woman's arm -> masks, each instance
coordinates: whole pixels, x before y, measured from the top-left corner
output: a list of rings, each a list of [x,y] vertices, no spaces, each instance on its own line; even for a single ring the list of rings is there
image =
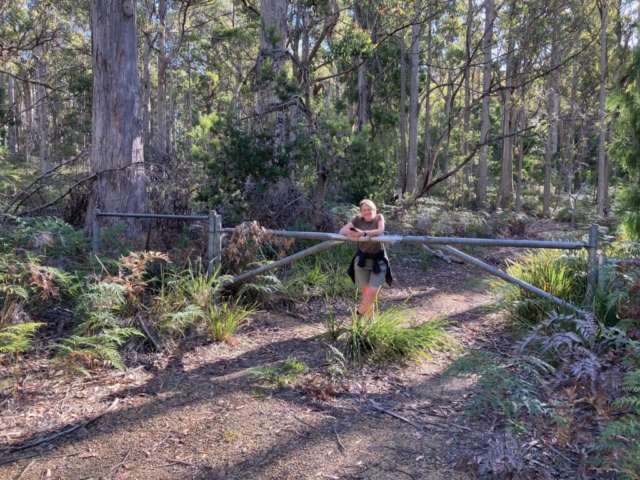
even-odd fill
[[[355,228],[352,222],[350,221],[344,226],[340,229],[339,233],[342,235],[347,236],[353,238],[360,238],[363,234],[363,232],[357,229],[354,230],[356,231],[352,231],[351,228]]]
[[[376,229],[365,231],[357,229],[354,231],[349,230],[354,226],[351,221],[341,229],[339,233],[346,236],[353,238],[371,237],[376,236],[383,235],[385,230],[385,222],[383,216],[379,215],[378,224]]]
[[[366,236],[370,237],[383,235],[385,230],[385,223],[383,215],[379,215],[379,217],[378,224],[376,229],[366,231]]]

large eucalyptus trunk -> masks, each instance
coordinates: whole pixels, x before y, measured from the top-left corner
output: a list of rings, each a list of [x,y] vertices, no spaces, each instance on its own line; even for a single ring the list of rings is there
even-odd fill
[[[51,162],[49,148],[48,100],[44,84],[47,76],[47,68],[46,61],[44,57],[45,53],[42,46],[37,46],[34,53],[37,58],[36,77],[37,82],[34,86],[35,92],[35,121],[36,127],[35,132],[37,140],[39,160],[39,170],[40,176],[51,169]]]
[[[143,141],[145,146],[149,145],[151,140],[150,136],[151,132],[150,122],[151,106],[151,91],[150,68],[150,50],[151,50],[149,34],[145,33],[143,36],[143,73],[141,91],[142,89],[142,107]]]
[[[489,150],[489,146],[485,144],[489,140],[490,126],[490,117],[489,113],[490,105],[492,45],[493,27],[495,16],[494,0],[485,0],[485,24],[483,44],[484,59],[483,66],[483,94],[481,116],[481,124],[480,141],[483,145],[479,148],[479,155],[478,176],[476,188],[476,197],[479,204],[484,205],[487,200],[488,155]]]
[[[138,73],[135,6],[133,0],[93,0],[91,10],[93,81],[92,137],[92,160],[93,172],[96,176],[92,183],[92,193],[88,213],[89,219],[95,207],[107,212],[146,212],[146,195],[144,169],[140,88]],[[134,237],[140,233],[141,225],[133,220],[127,231],[128,236]],[[87,221],[87,227],[91,229],[91,222]]]
[[[257,69],[257,79],[258,89],[257,110],[258,118],[264,128],[268,128],[274,135],[274,150],[276,154],[281,154],[284,148],[286,131],[284,107],[280,107],[281,103],[276,91],[276,79],[280,78],[284,71],[288,56],[286,49],[287,36],[286,17],[288,0],[262,0],[260,6],[261,23],[260,28],[260,50]],[[261,77],[269,69],[268,79]]]
[[[409,148],[407,161],[406,180],[406,191],[411,196],[415,196],[417,185],[418,130],[419,112],[419,102],[418,91],[419,85],[420,29],[421,25],[417,20],[420,11],[419,4],[419,0],[415,0],[415,9],[416,20],[412,26],[411,33],[410,62],[410,87],[409,110]]]
[[[522,208],[522,174],[524,154],[524,135],[518,135],[517,140],[518,143],[517,148],[518,156],[517,161],[515,201],[515,213],[520,215]],[[524,128],[525,120],[525,112],[524,101],[518,113],[516,122],[517,128],[522,129]],[[524,99],[524,92],[523,97]]]
[[[598,161],[597,204],[597,215],[601,216],[605,215],[606,192],[608,188],[606,173],[606,165],[605,148],[606,136],[605,99],[607,72],[607,56],[606,30],[608,11],[607,0],[602,0],[601,5],[601,31],[600,54],[600,77],[599,100],[599,138]]]
[[[7,133],[8,147],[10,154],[15,157],[17,154],[17,131],[15,113],[17,111],[15,89],[15,82],[13,76],[8,76],[8,103],[11,120],[9,124]]]
[[[425,96],[424,102],[425,106],[424,110],[425,114],[424,119],[424,148],[423,163],[424,177],[428,180],[431,175],[432,164],[430,127],[431,115],[430,88],[431,90],[431,71],[432,51],[431,47],[432,39],[431,21],[428,26],[427,45],[427,58],[426,73]]]
[[[549,81],[547,97],[547,139],[544,158],[545,162],[544,174],[543,207],[543,216],[550,216],[551,186],[552,163],[558,148],[558,125],[559,103],[559,93],[557,69],[558,61],[558,22],[556,16],[557,9],[554,4],[553,13],[553,25],[551,49],[551,72],[549,77]]]
[[[400,39],[400,163],[398,167],[397,190],[399,196],[402,197],[403,192],[407,190],[407,161],[406,138],[406,127],[407,123],[406,108],[406,46],[403,32],[401,32]]]
[[[473,16],[474,11],[473,0],[468,0],[468,6],[466,22],[465,50],[466,62],[464,73],[464,108],[462,150],[462,157],[466,158],[469,151],[470,115],[471,93],[471,68],[472,57],[471,48]],[[472,164],[469,163],[463,167],[463,203],[467,203],[469,199],[468,195],[470,179],[470,172]]]
[[[513,88],[514,64],[514,42],[513,35],[510,35],[506,60],[505,83],[503,94],[502,150],[500,183],[496,203],[497,208],[508,206],[511,202],[511,198],[513,190],[513,140],[511,135],[513,128],[513,109],[511,103],[511,97]]]
[[[168,153],[167,122],[166,75],[167,69],[167,62],[165,48],[166,24],[166,0],[159,0],[158,13],[159,26],[158,27],[157,48],[158,52],[157,69],[156,127],[155,138],[155,149],[160,154]]]

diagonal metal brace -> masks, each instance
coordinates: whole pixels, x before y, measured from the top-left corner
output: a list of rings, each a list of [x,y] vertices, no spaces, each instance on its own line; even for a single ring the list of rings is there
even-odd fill
[[[552,302],[557,305],[579,314],[584,314],[585,312],[577,307],[536,287],[533,286],[504,272],[462,252],[454,248],[445,245],[440,247],[440,249],[473,265],[483,270],[506,281],[517,285],[521,288]]]
[[[284,258],[237,276],[223,284],[224,286],[228,287],[254,277],[268,271],[293,262],[300,259],[327,249],[345,242],[341,241],[327,241],[306,249]]]

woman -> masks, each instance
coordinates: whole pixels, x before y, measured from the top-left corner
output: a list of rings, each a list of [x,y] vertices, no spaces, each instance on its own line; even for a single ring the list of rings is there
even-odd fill
[[[362,289],[362,300],[357,309],[358,315],[372,316],[377,295],[384,282],[391,286],[392,278],[390,267],[383,244],[370,241],[360,241],[358,245],[358,249],[350,264],[348,272],[357,287]],[[385,222],[383,216],[377,213],[376,205],[370,200],[366,199],[360,202],[360,215],[357,215],[341,229],[339,233],[350,238],[367,240],[368,238],[383,235],[385,228]]]

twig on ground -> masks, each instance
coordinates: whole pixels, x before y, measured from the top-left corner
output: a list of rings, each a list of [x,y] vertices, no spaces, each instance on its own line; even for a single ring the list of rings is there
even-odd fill
[[[160,351],[160,347],[158,343],[150,332],[147,326],[144,321],[140,315],[137,315],[137,319],[143,331],[147,338],[153,345],[156,351]]]
[[[15,447],[9,448],[9,453],[26,449],[47,442],[51,441],[57,438],[72,432],[89,424],[98,419],[116,407],[120,399],[116,398],[112,404],[103,412],[87,420],[67,429],[45,437],[40,438],[31,442]]]
[[[294,418],[300,422],[304,424],[317,430],[320,430],[320,428],[302,419],[295,415],[293,415]]]
[[[36,459],[33,459],[22,471],[20,474],[16,479],[16,480],[20,480],[27,471],[36,461]]]
[[[549,448],[555,453],[563,458],[573,465],[577,465],[578,463],[573,460],[569,458],[563,454],[557,449],[551,446]]]
[[[121,467],[125,464],[128,458],[131,451],[131,447],[130,447],[125,456],[121,462],[110,469],[109,476],[112,477],[116,475]]]
[[[68,396],[71,386],[68,386],[64,397],[62,400],[58,409],[60,411],[62,411],[65,402]]]
[[[144,453],[148,456],[150,456],[152,452],[153,452],[169,438],[170,434],[169,432],[159,443],[155,444],[152,448],[148,450],[144,450]]]
[[[401,415],[395,412],[386,409],[372,399],[369,399],[373,407],[378,410],[389,415],[399,419],[413,426],[419,430],[424,430],[424,426],[416,422],[412,421]]]
[[[335,425],[335,422],[333,425],[333,430],[337,440],[337,442],[342,452],[346,454],[347,450],[345,446],[342,443],[337,432]]]
[[[171,466],[177,464],[193,467],[207,469],[212,469],[213,467],[206,465],[196,464],[178,459],[168,458],[164,459],[169,462],[171,462],[167,464],[161,465],[158,467],[166,467]]]
[[[395,470],[408,476],[413,479],[415,478],[414,476],[407,472],[401,469],[396,467]]]

